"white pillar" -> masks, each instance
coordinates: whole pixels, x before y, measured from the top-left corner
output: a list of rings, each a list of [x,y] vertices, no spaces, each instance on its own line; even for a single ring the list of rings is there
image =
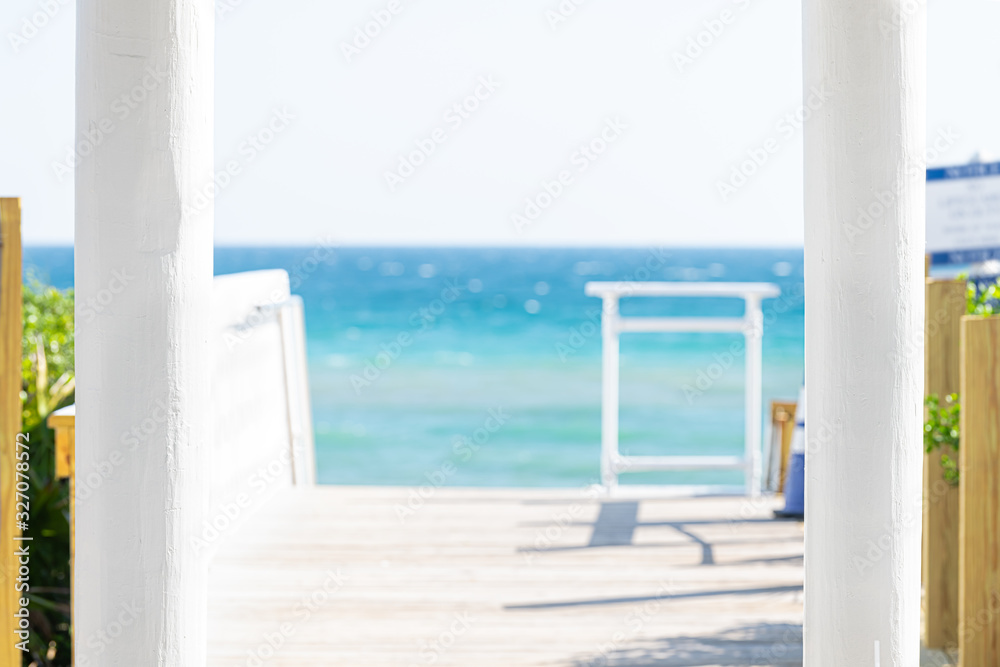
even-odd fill
[[[804,92],[811,115],[805,125],[805,233],[807,444],[805,588],[805,664],[811,667],[857,666],[908,667],[918,664],[919,647],[923,357],[925,70],[925,4],[903,0],[805,0],[804,5]]]
[[[210,437],[208,331],[212,268],[212,209],[198,195],[212,181],[214,17],[213,0],[81,0],[78,5],[77,72],[76,262],[77,480],[74,621],[75,664],[81,667],[112,666],[198,667],[205,664],[206,594],[204,564],[197,556],[190,539],[203,519],[207,497],[203,475],[206,450]]]

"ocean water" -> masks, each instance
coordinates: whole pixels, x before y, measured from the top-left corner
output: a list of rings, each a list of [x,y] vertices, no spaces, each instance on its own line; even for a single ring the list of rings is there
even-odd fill
[[[216,274],[284,267],[305,303],[309,366],[319,479],[322,483],[491,486],[580,486],[597,480],[599,472],[601,376],[600,300],[584,296],[584,284],[590,280],[749,281],[775,282],[783,289],[781,298],[764,302],[765,323],[763,376],[765,413],[771,399],[795,399],[803,377],[804,325],[802,249],[556,249],[336,248],[321,246],[294,248],[216,248]],[[628,454],[741,454],[743,446],[743,359],[740,334],[624,334],[621,343],[621,449]],[[622,301],[622,314],[740,316],[743,306],[741,299],[630,299]],[[25,270],[60,288],[72,285],[71,248],[26,247]],[[623,483],[741,484],[738,470],[624,474]]]

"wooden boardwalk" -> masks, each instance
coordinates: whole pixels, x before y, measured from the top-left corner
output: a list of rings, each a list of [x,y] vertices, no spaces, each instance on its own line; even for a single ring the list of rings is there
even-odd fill
[[[802,524],[769,520],[771,503],[752,504],[741,498],[601,500],[573,490],[436,489],[424,503],[410,502],[411,488],[321,487],[282,493],[230,536],[214,560],[210,578],[210,665],[367,666],[458,665],[465,667],[493,666],[800,665],[802,602]]]

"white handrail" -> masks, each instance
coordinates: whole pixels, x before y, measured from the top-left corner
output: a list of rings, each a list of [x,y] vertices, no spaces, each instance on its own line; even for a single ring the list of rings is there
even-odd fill
[[[287,427],[292,483],[297,486],[316,484],[314,433],[312,429],[310,396],[309,394],[304,313],[304,303],[300,296],[275,292],[272,298],[283,300],[263,303],[254,306],[252,315],[235,327],[241,337],[251,336],[253,328],[263,326],[277,326],[279,334],[280,357],[284,399],[285,419]],[[272,355],[276,350],[268,350]],[[229,274],[235,277],[241,274]]]
[[[289,435],[291,449],[293,482],[297,486],[316,484],[314,433],[312,428],[310,399],[308,381],[305,328],[303,299],[299,296],[293,295],[279,305],[277,315],[281,333],[281,338]]]
[[[585,286],[585,292],[587,296],[650,297],[686,296],[705,297],[730,297],[745,298],[749,296],[757,296],[762,299],[780,296],[780,289],[777,285],[770,283],[679,282],[588,282]]]
[[[754,497],[760,494],[762,406],[762,350],[763,320],[761,300],[780,296],[780,287],[770,283],[620,282],[590,282],[585,285],[585,294],[603,299],[602,332],[602,434],[601,481],[610,494],[617,488],[619,473],[625,472],[703,469],[743,469],[745,473],[745,492]],[[620,333],[676,332],[743,333],[746,341],[745,402],[745,456],[623,456],[619,449],[619,369]],[[743,318],[683,317],[621,317],[619,310],[619,299],[630,297],[690,297],[741,298],[746,302]]]

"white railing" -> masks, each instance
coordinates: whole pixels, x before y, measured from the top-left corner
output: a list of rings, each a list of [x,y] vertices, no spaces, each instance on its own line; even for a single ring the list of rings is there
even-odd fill
[[[619,473],[627,472],[709,469],[739,469],[744,471],[746,495],[756,496],[760,494],[762,409],[762,338],[763,330],[762,299],[779,297],[781,288],[771,283],[609,282],[590,282],[585,285],[585,294],[603,299],[602,330],[602,428],[601,473],[602,485],[610,492],[617,490]],[[619,341],[621,333],[650,333],[655,332],[743,333],[746,340],[745,388],[745,447],[743,456],[623,456],[619,449]],[[628,297],[695,297],[742,298],[745,302],[744,317],[621,317],[619,310],[619,300]]]
[[[281,269],[216,276],[213,287],[214,327],[214,367],[211,372],[214,428],[210,473],[210,517],[218,517],[242,499],[248,514],[274,493],[293,486],[309,485],[315,483],[315,462],[306,366],[305,332],[302,299],[290,294],[288,274]]]

